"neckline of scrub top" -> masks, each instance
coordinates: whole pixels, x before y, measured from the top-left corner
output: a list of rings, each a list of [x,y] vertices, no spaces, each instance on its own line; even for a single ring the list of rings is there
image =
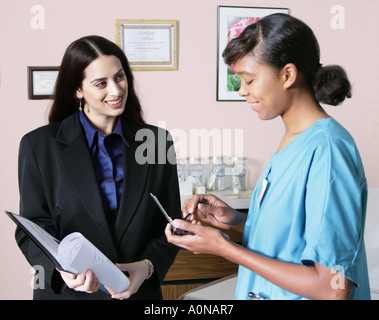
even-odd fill
[[[306,129],[299,134],[282,149],[280,151],[276,150],[275,155],[274,153],[275,158],[282,155],[283,154],[287,153],[289,149],[290,150],[293,149],[293,146],[299,143],[304,139],[308,137],[310,132],[319,127],[323,122],[328,121],[334,121],[333,118],[329,117],[327,118],[323,118],[316,121],[316,122]]]

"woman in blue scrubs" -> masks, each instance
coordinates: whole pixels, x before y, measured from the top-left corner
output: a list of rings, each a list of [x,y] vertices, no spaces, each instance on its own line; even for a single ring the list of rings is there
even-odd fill
[[[369,286],[364,241],[364,230],[367,196],[367,184],[361,159],[353,138],[342,126],[325,112],[320,103],[336,106],[351,96],[351,86],[344,70],[338,66],[321,66],[319,45],[311,29],[300,20],[285,14],[274,14],[261,19],[247,28],[240,36],[229,43],[223,54],[226,63],[233,66],[241,79],[240,93],[263,121],[281,117],[285,128],[285,133],[275,153],[264,170],[253,194],[247,218],[213,195],[197,195],[184,203],[183,215],[191,214],[192,223],[176,220],[177,227],[193,232],[193,236],[177,236],[167,227],[165,232],[169,242],[194,252],[218,255],[240,265],[235,295],[235,299],[370,299]],[[244,234],[242,247],[223,237],[219,229],[202,225],[201,220],[217,228],[236,230]]]

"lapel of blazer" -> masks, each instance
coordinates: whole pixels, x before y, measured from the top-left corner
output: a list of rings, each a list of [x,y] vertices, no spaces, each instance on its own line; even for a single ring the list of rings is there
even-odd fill
[[[140,164],[136,161],[136,150],[142,143],[135,140],[135,135],[138,129],[138,127],[133,123],[129,121],[123,121],[123,132],[128,146],[124,146],[124,176],[123,191],[118,212],[115,228],[115,237],[117,242],[119,242],[129,225],[136,212],[144,194],[149,168],[150,167],[148,163]]]
[[[66,145],[62,150],[60,155],[64,166],[71,181],[83,205],[86,209],[88,213],[94,221],[99,227],[104,237],[109,243],[112,248],[112,236],[103,210],[102,201],[93,169],[92,162],[88,149],[88,145],[79,120],[77,112],[63,121],[56,135],[55,141]]]

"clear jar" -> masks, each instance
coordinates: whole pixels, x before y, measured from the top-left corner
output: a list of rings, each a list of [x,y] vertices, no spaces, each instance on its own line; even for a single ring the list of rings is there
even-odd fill
[[[247,158],[245,157],[236,157],[234,163],[234,165],[232,169],[232,186],[231,186],[234,192],[238,192],[242,190],[247,190],[248,178],[247,162]]]
[[[227,179],[225,167],[224,165],[218,165],[214,167],[215,179],[215,183],[214,185],[215,189],[213,190],[218,191],[222,191],[227,189]]]
[[[205,173],[205,169],[203,165],[201,164],[193,164],[189,166],[188,171],[187,181],[191,181],[192,182],[194,186],[204,186],[205,184],[205,177],[206,177]]]
[[[222,164],[217,164],[213,166],[211,173],[207,182],[207,190],[222,191],[227,189],[228,188],[227,177],[227,172],[225,166]]]
[[[183,165],[179,164],[177,166],[177,173],[179,182],[181,182],[185,181],[185,170]]]
[[[180,181],[184,182],[187,178],[187,174],[189,163],[189,158],[187,157],[179,157],[177,158],[177,162],[178,178],[179,176],[179,171],[181,172]]]

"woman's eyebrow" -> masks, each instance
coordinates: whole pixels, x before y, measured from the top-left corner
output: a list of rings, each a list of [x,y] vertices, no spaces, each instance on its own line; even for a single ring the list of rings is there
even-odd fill
[[[117,75],[122,72],[124,72],[124,69],[122,68],[114,75]]]
[[[103,81],[107,79],[108,78],[105,77],[101,78],[97,78],[91,81],[90,83],[101,81]],[[113,76],[115,76],[124,71],[124,69],[122,68]]]

